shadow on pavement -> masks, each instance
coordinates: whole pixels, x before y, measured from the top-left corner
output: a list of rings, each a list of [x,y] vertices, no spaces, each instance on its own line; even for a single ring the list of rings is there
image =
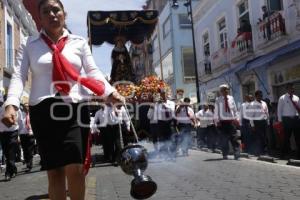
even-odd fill
[[[37,195],[31,196],[26,198],[25,200],[35,200],[48,199],[49,197],[49,195],[48,194],[45,194],[41,195]]]
[[[215,159],[210,159],[202,160],[206,162],[217,161],[223,161],[225,159],[221,158],[217,158]]]

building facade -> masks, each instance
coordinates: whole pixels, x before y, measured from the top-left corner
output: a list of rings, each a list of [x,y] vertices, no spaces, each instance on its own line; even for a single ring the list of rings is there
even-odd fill
[[[26,36],[32,35],[36,33],[36,27],[34,22],[31,16],[25,8],[21,0],[1,0],[0,3],[0,75],[0,86],[2,94],[5,93],[9,85],[13,68],[15,62],[16,52],[20,45],[22,40],[24,40]],[[30,78],[26,83],[25,90],[23,94],[24,98],[28,98],[28,93],[31,83]]]
[[[156,29],[152,37],[152,48],[153,52],[152,57],[153,58],[152,67],[155,74],[165,81],[171,86],[174,96],[176,95],[176,91],[180,89],[184,91],[184,96],[192,98],[194,102],[196,102],[195,67],[193,56],[192,35],[192,31],[191,20],[189,20],[187,9],[184,5],[185,1],[177,1],[179,5],[176,9],[172,7],[174,1],[168,0],[163,1],[153,0],[148,2],[148,7],[151,9],[155,9],[160,12],[159,19]],[[196,0],[192,2],[193,7],[200,2]]]
[[[202,0],[194,10],[194,16],[198,66],[200,90],[202,101],[208,101],[212,100],[217,96],[218,86],[221,84],[229,84],[232,94],[238,102],[242,102],[245,95],[250,94],[254,94],[255,90],[262,90],[265,97],[276,103],[280,95],[285,93],[284,85],[289,82],[293,82],[296,87],[296,93],[300,96],[300,59],[298,55],[300,52],[300,0],[257,0],[253,1],[247,0]]]

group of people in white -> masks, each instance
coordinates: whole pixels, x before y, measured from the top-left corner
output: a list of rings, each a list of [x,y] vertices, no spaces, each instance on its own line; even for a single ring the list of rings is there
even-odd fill
[[[168,94],[163,92],[158,95],[154,96],[154,101],[149,104],[149,108],[146,114],[150,124],[150,128],[149,132],[154,146],[154,155],[162,155],[167,159],[175,159],[180,152],[183,156],[188,156],[192,145],[193,131],[197,132],[197,146],[200,148],[207,148],[214,152],[221,149],[223,159],[228,159],[229,149],[229,142],[231,143],[234,159],[239,160],[241,149],[245,152],[259,156],[269,153],[267,133],[271,127],[270,122],[269,105],[263,100],[263,93],[259,90],[255,92],[254,97],[251,95],[245,95],[245,101],[238,107],[234,99],[229,93],[230,89],[228,85],[220,85],[220,96],[216,98],[214,103],[204,103],[199,110],[195,113],[189,98],[185,98],[181,101],[176,102],[169,99]],[[103,146],[104,160],[117,166],[117,159],[122,147],[126,146],[130,142],[136,142],[132,139],[131,117],[123,105],[118,105],[106,102],[102,102],[99,109],[91,119],[90,126],[91,133],[96,134],[101,134],[101,143]],[[0,137],[3,154],[5,158],[6,169],[5,176],[9,179],[15,176],[17,172],[15,164],[18,141],[21,141],[25,164],[29,172],[32,167],[32,163],[34,143],[34,139],[30,123],[27,103],[18,112],[18,123],[10,127],[6,127],[0,120]],[[287,84],[287,93],[281,96],[278,101],[277,113],[278,119],[281,123],[284,130],[284,138],[281,145],[281,158],[288,158],[290,154],[290,139],[293,133],[298,151],[297,157],[300,158],[300,137],[299,133],[300,123],[299,115],[300,111],[300,104],[299,97],[294,94],[294,88],[292,84]],[[237,134],[239,128],[241,135]],[[1,108],[1,114],[3,114],[3,108]]]

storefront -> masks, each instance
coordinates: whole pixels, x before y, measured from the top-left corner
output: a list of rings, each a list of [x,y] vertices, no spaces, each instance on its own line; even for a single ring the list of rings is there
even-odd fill
[[[293,57],[295,58],[288,59],[269,68],[269,81],[272,87],[272,94],[274,102],[277,102],[280,96],[287,92],[286,91],[285,85],[288,83],[293,83],[295,88],[295,94],[300,97],[300,58],[298,57]],[[292,62],[292,67],[291,65]]]

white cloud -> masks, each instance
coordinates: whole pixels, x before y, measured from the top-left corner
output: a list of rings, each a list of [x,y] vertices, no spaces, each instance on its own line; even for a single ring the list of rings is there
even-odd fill
[[[145,4],[145,0],[62,0],[64,6],[67,13],[67,24],[69,28],[72,32],[74,34],[80,35],[87,38],[87,27],[86,23],[87,19],[87,12],[91,10],[141,10],[143,5]],[[98,48],[93,46],[93,53],[96,63],[105,74],[110,74],[111,66],[110,58],[110,54],[112,49],[112,45],[105,44]]]

